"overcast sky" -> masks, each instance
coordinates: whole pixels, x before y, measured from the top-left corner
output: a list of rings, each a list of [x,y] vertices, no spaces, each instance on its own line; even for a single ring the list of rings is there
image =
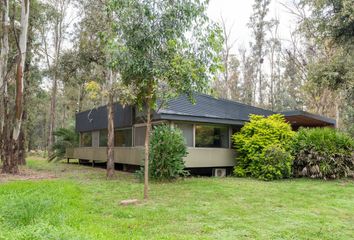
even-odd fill
[[[215,21],[221,22],[221,16],[223,17],[226,23],[227,28],[232,28],[232,39],[237,41],[233,50],[233,51],[237,51],[237,47],[242,45],[248,48],[248,44],[251,39],[250,31],[247,27],[246,23],[247,24],[252,13],[252,8],[253,0],[210,0],[208,11],[209,17]],[[281,3],[288,3],[288,0],[272,0],[269,13],[268,18],[277,17],[280,21],[279,32],[280,38],[284,40],[286,45],[286,39],[289,39],[290,32],[291,32],[295,25],[295,20],[292,15],[288,13],[286,9]]]

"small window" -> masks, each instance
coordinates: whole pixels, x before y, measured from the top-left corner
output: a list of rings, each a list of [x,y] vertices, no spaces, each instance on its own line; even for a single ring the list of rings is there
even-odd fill
[[[229,148],[229,140],[228,127],[224,126],[204,125],[196,125],[196,147],[217,148]]]
[[[81,135],[81,139],[80,144],[81,142],[81,147],[92,147],[92,133],[90,132],[82,132]]]
[[[132,129],[117,129],[119,130],[115,130],[115,134],[114,136],[115,144],[113,144],[117,147],[131,147],[132,145]]]
[[[182,132],[186,142],[186,145],[190,147],[193,147],[193,125],[191,124],[186,124],[178,123],[174,125],[182,131]]]
[[[108,142],[108,130],[104,129],[106,130],[100,130],[99,137],[99,146],[102,147],[106,147]]]

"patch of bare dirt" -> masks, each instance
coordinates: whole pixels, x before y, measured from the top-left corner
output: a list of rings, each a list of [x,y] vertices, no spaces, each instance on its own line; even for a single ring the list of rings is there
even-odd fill
[[[34,171],[29,169],[23,168],[25,169],[21,169],[19,174],[15,175],[9,174],[1,174],[0,172],[0,183],[11,181],[24,180],[33,180],[52,179],[57,177],[54,174],[46,172],[42,172]]]

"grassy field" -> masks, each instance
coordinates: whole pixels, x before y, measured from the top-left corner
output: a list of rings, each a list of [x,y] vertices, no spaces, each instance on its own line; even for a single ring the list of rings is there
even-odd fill
[[[144,239],[354,239],[354,182],[349,180],[327,182],[314,180],[296,180],[265,182],[250,179],[228,178],[219,179],[213,178],[190,178],[171,183],[151,183],[151,199],[134,206],[122,206],[118,203],[123,199],[137,198],[141,199],[143,187],[131,174],[119,172],[116,180],[106,181],[104,169],[60,163],[56,164],[49,164],[39,159],[28,159],[28,167],[35,173],[47,179],[0,181],[0,239]]]

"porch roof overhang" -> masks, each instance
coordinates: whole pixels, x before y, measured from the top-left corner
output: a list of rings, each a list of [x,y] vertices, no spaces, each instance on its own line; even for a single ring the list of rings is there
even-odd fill
[[[288,122],[295,128],[297,128],[301,126],[306,127],[321,127],[330,126],[334,127],[336,124],[336,120],[316,114],[314,114],[307,112],[299,110],[295,110],[293,111],[288,111],[280,113],[283,114]]]

